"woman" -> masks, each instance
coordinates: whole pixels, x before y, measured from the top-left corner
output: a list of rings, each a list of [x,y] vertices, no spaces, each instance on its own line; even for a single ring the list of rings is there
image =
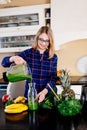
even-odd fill
[[[27,63],[31,69],[33,82],[37,83],[36,84],[36,89],[38,93],[36,99],[39,101],[37,102],[42,102],[45,98],[45,97],[48,93],[50,91],[49,84],[52,88],[56,86],[55,85],[57,78],[57,56],[58,55],[54,54],[54,43],[52,30],[48,27],[46,26],[42,26],[37,33],[35,37],[34,43],[32,47],[33,48],[31,48],[19,53],[19,54],[15,56],[11,56],[5,57],[2,61],[2,66],[7,67],[9,67],[13,62],[18,65],[22,64],[26,64]],[[28,91],[28,81],[26,81],[25,91],[24,96],[27,97]]]

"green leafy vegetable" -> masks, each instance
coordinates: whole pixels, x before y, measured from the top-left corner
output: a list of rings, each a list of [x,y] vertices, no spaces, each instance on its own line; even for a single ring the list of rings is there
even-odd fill
[[[78,100],[74,98],[71,98],[63,101],[57,106],[59,111],[61,115],[66,116],[73,116],[79,113],[80,113],[80,112],[82,108],[82,106]]]
[[[54,106],[52,102],[47,98],[48,99],[44,99],[46,100],[42,102],[38,105],[41,107],[47,109],[52,109],[53,105]]]
[[[14,103],[12,100],[8,100],[5,105],[7,106]]]
[[[54,106],[54,95],[51,91],[44,101],[39,104],[39,107],[47,109],[52,109]],[[55,91],[56,91],[56,90],[55,89]]]

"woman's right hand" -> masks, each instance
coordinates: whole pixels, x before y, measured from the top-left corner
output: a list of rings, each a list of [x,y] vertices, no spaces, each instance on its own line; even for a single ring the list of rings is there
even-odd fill
[[[12,56],[11,58],[10,56],[10,60],[9,58],[10,62],[13,62],[17,65],[26,64],[26,62],[22,57],[18,56]]]

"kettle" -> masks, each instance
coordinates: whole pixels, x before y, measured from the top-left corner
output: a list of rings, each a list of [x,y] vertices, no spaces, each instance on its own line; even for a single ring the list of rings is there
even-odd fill
[[[6,78],[7,76],[8,81],[12,82],[16,82],[24,80],[30,80],[31,83],[32,81],[32,76],[30,67],[26,64],[18,65],[17,65],[13,63],[13,65],[12,63],[9,69],[8,69],[6,73]]]

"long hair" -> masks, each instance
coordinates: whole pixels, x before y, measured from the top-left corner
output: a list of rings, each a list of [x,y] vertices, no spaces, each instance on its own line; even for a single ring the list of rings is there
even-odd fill
[[[32,47],[36,50],[37,50],[38,44],[38,40],[39,36],[43,33],[46,33],[49,39],[49,45],[47,50],[49,54],[49,58],[52,58],[54,54],[54,42],[53,33],[50,27],[44,26],[42,26],[38,31],[35,37],[33,46]]]

